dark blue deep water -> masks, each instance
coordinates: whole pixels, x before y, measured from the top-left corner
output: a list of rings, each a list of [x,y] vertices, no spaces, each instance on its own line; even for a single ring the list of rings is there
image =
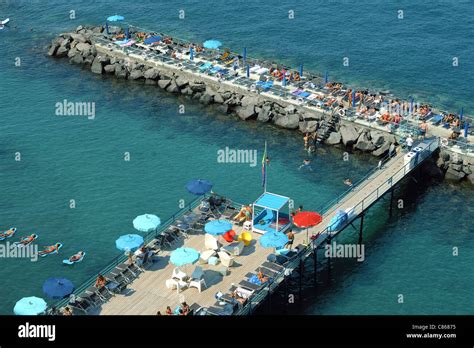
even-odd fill
[[[389,89],[401,96],[414,96],[455,112],[464,106],[465,113],[473,114],[474,60],[474,8],[471,1],[299,1],[140,1],[0,1],[0,18],[11,17],[10,27],[0,31],[0,229],[17,226],[20,234],[38,233],[40,247],[59,241],[65,244],[60,254],[32,263],[27,260],[0,259],[1,314],[11,314],[15,301],[25,296],[42,296],[41,286],[45,278],[64,275],[78,284],[116,255],[114,241],[119,235],[133,231],[131,220],[141,213],[154,213],[165,219],[177,210],[179,199],[193,199],[184,189],[185,182],[194,177],[205,177],[215,183],[215,190],[247,204],[260,194],[260,169],[243,164],[217,164],[217,151],[226,147],[261,150],[267,139],[271,158],[268,189],[291,197],[308,209],[315,209],[345,190],[342,180],[350,173],[354,181],[376,164],[373,158],[357,155],[344,163],[341,150],[322,148],[313,159],[313,173],[296,170],[305,156],[298,134],[251,122],[244,123],[165,93],[157,89],[100,77],[62,60],[55,60],[45,56],[45,48],[54,35],[82,24],[102,24],[108,15],[123,14],[130,23],[197,41],[215,38],[236,51],[246,46],[251,56],[273,59],[295,65],[303,62],[306,69],[318,72],[328,69],[330,77],[355,85]],[[474,191],[466,185],[439,184],[415,185],[407,183],[398,195],[406,201],[405,207],[389,219],[387,201],[376,205],[366,220],[366,261],[361,263],[338,261],[334,264],[333,282],[304,312],[316,314],[473,314],[474,308],[472,297],[474,253]],[[64,100],[96,102],[96,119],[56,117],[54,104]],[[73,268],[64,268],[59,261],[81,249],[87,250],[88,255],[84,262]],[[343,240],[356,241],[356,235],[349,231]],[[186,104],[186,114],[178,114],[179,103]],[[131,162],[123,161],[123,152],[131,152]],[[452,67],[452,57],[459,57],[459,67]],[[69,20],[69,10],[76,11],[76,20]],[[349,57],[350,67],[342,66],[343,57]],[[70,198],[76,200],[76,209],[69,209]],[[398,10],[404,10],[404,20],[397,19]],[[397,303],[398,294],[404,294],[404,304]],[[180,9],[185,10],[185,20],[178,19]],[[294,10],[295,19],[288,19],[289,10]],[[15,161],[15,152],[21,153],[21,162]],[[459,256],[453,256],[453,247],[459,248]],[[15,67],[16,57],[21,58],[21,66]]]

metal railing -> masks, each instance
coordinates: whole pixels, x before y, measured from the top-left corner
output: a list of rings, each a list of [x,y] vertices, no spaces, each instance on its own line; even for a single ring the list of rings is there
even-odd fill
[[[251,314],[274,289],[276,289],[288,274],[288,272],[298,267],[299,263],[306,258],[313,252],[317,252],[318,247],[326,242],[331,240],[335,235],[341,231],[357,217],[367,209],[381,197],[398,182],[403,179],[406,175],[417,167],[439,147],[440,140],[438,138],[431,141],[424,150],[419,152],[414,164],[410,162],[406,164],[382,184],[365,196],[354,208],[354,218],[345,220],[345,224],[337,229],[337,231],[331,231],[332,226],[339,224],[344,217],[340,218],[328,226],[317,235],[325,236],[322,239],[316,238],[310,242],[300,254],[294,259],[289,261],[285,268],[276,275],[267,285],[253,293],[246,304],[238,309],[235,315],[246,315]],[[342,196],[346,196],[352,189],[346,192],[334,200],[333,206],[340,202]],[[367,180],[371,175],[363,177],[362,181]],[[437,142],[435,150],[431,147]],[[379,169],[377,168],[371,171],[372,174]],[[358,185],[362,182],[359,180]]]

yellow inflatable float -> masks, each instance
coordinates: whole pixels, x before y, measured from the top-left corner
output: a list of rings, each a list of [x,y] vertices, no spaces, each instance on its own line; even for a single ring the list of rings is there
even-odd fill
[[[251,242],[253,238],[251,233],[249,232],[242,232],[238,237],[238,242],[243,241],[245,246],[248,246]]]

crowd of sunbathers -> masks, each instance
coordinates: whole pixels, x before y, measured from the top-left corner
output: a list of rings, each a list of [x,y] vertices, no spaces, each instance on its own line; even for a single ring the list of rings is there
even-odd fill
[[[165,313],[165,315],[178,315],[185,316],[190,314],[191,312],[190,306],[185,302],[183,302],[173,311],[170,306],[167,306]],[[155,314],[158,315],[163,315],[160,310]]]

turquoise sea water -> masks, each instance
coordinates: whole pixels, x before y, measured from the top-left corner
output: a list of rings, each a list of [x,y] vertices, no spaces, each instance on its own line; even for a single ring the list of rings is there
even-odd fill
[[[0,43],[3,54],[0,60],[0,133],[0,228],[17,226],[19,235],[38,233],[40,246],[61,242],[65,245],[59,254],[31,263],[27,260],[1,259],[0,276],[3,291],[0,303],[0,314],[10,314],[16,300],[24,296],[41,296],[42,281],[51,276],[66,276],[78,284],[118,253],[113,243],[117,237],[133,230],[131,220],[141,213],[156,213],[164,220],[177,210],[179,199],[190,201],[193,197],[185,192],[184,185],[192,177],[204,177],[215,183],[215,190],[245,204],[256,198],[261,190],[259,165],[217,163],[217,151],[226,147],[262,151],[264,141],[268,140],[270,160],[268,189],[291,197],[308,209],[314,209],[344,191],[343,179],[349,175],[355,180],[377,163],[372,157],[352,155],[348,162],[342,161],[342,151],[330,148],[321,148],[313,160],[314,173],[296,170],[305,157],[298,134],[251,122],[244,123],[165,93],[155,88],[99,77],[61,60],[45,57],[45,47],[55,34],[84,23],[97,24],[110,14],[121,13],[132,23],[197,41],[213,38],[236,50],[246,46],[250,55],[283,61],[294,65],[304,62],[305,68],[317,71],[329,70],[330,76],[354,84],[389,89],[400,95],[414,95],[454,110],[464,106],[466,113],[473,113],[472,95],[474,80],[472,25],[474,12],[470,1],[424,3],[403,1],[392,2],[362,1],[356,5],[348,1],[252,2],[238,1],[219,4],[210,1],[162,2],[143,1],[140,5],[124,2],[0,1],[0,17],[11,17],[10,27],[0,32]],[[376,205],[366,221],[366,262],[335,261],[334,283],[322,292],[304,313],[341,314],[360,314],[473,313],[474,303],[469,296],[474,280],[471,268],[474,260],[473,216],[474,192],[468,186],[443,183],[420,187],[408,184],[400,194],[408,203],[389,220],[386,201]],[[63,100],[96,102],[96,119],[54,116],[55,103]],[[88,251],[85,262],[66,269],[59,261],[81,249]],[[452,56],[459,57],[460,67],[451,67]],[[346,56],[350,58],[350,67],[343,67],[341,59]],[[184,116],[177,112],[181,102],[187,107]],[[397,303],[397,294],[404,294],[405,302],[401,305]],[[397,20],[398,9],[404,9],[405,19]],[[178,20],[179,9],[185,9],[185,20]],[[69,10],[76,10],[76,20],[69,20]],[[295,19],[288,20],[288,10],[295,10]],[[459,247],[459,257],[452,256],[452,247]],[[76,209],[69,209],[70,199],[76,200]],[[123,161],[125,151],[131,154],[130,162]],[[21,57],[21,67],[15,67],[15,57]],[[21,152],[21,162],[15,161],[15,152]],[[345,240],[356,240],[349,230]]]

